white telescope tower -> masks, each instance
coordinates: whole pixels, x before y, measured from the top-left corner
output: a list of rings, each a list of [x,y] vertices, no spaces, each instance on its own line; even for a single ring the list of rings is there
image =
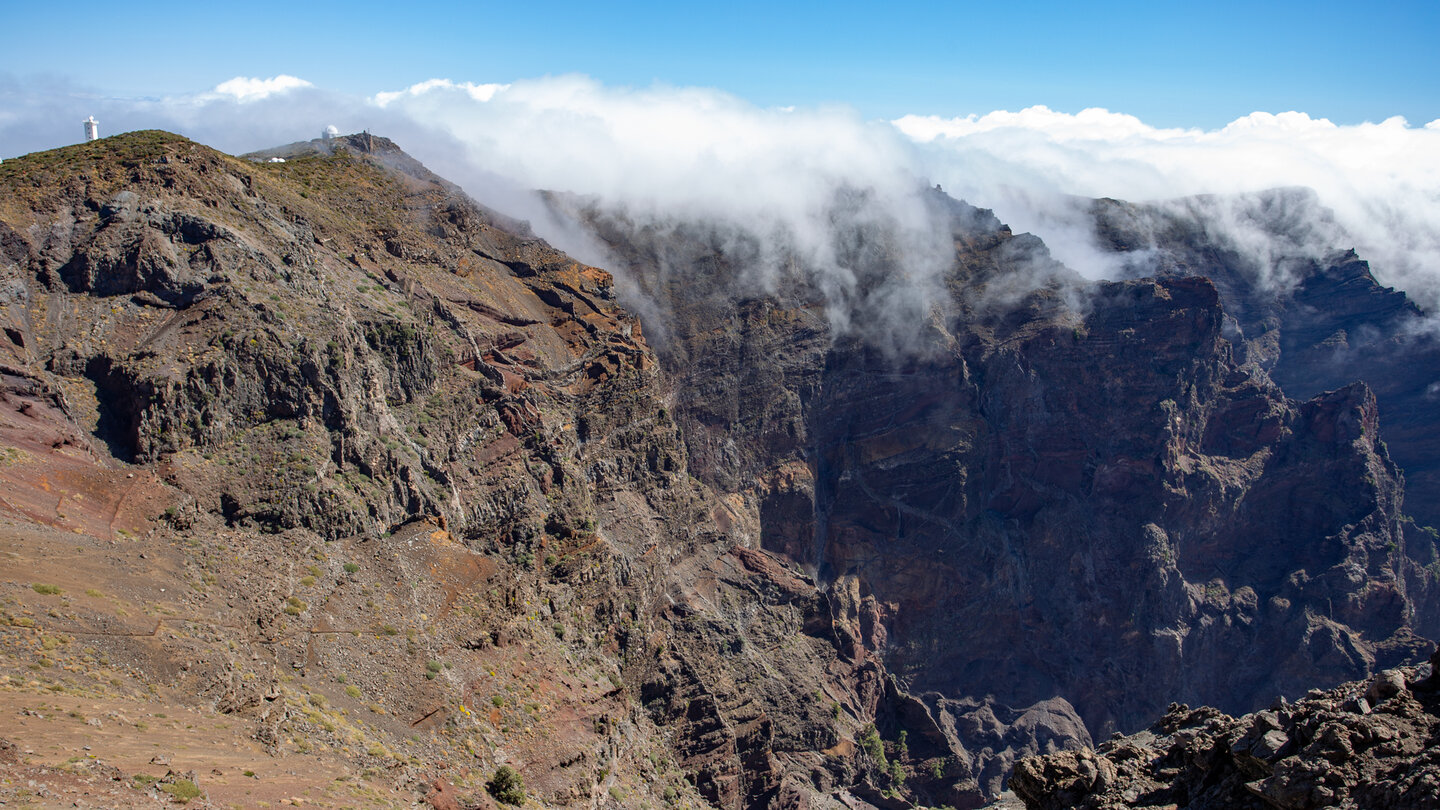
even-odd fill
[[[90,141],[98,140],[98,123],[93,116],[90,116],[83,122],[85,134],[85,140]]]

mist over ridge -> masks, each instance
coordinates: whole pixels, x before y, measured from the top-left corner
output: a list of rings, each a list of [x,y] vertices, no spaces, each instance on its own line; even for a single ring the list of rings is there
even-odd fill
[[[327,125],[386,134],[442,175],[452,178],[483,203],[532,222],[539,233],[589,262],[607,260],[584,235],[554,220],[532,191],[542,189],[595,197],[628,217],[670,227],[682,222],[709,222],[729,232],[751,234],[765,246],[747,278],[769,291],[788,256],[809,266],[839,319],[857,294],[853,268],[835,256],[832,216],[840,190],[863,191],[862,219],[890,229],[908,287],[924,292],[948,261],[923,191],[938,183],[951,195],[992,210],[1015,231],[1040,235],[1056,258],[1090,279],[1144,273],[1143,263],[1099,250],[1085,208],[1087,199],[1163,200],[1206,194],[1228,195],[1291,186],[1313,188],[1318,203],[1280,218],[1334,212],[1292,228],[1281,242],[1224,203],[1184,203],[1232,240],[1268,256],[1280,252],[1315,258],[1354,246],[1382,283],[1404,289],[1428,312],[1440,310],[1440,120],[1417,127],[1396,116],[1376,124],[1339,125],[1298,112],[1252,113],[1218,130],[1156,128],[1131,115],[1094,108],[1071,114],[1041,107],[949,118],[909,115],[892,121],[866,120],[848,107],[762,108],[720,90],[692,87],[613,87],[581,75],[552,76],[498,85],[433,79],[363,99],[326,90],[296,76],[237,77],[203,93],[156,99],[96,98],[73,87],[40,87],[0,76],[10,107],[0,115],[0,139],[6,153],[59,145],[74,136],[63,123],[95,113],[105,133],[145,127],[171,129],[227,151],[240,152],[312,137]]]

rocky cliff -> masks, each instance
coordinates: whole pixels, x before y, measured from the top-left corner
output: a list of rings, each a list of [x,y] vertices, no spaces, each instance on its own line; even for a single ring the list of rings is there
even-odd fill
[[[651,318],[645,329],[618,301],[611,272],[574,261],[370,134],[298,144],[239,160],[165,133],[143,131],[0,164],[0,515],[1,709],[21,719],[0,753],[11,796],[141,807],[195,789],[214,804],[489,805],[523,796],[539,807],[977,807],[999,791],[1016,758],[1090,744],[1092,736],[1136,728],[1175,699],[1241,711],[1422,655],[1414,554],[1401,511],[1402,480],[1384,441],[1383,404],[1360,382],[1290,399],[1234,331],[1223,284],[1187,274],[1087,284],[984,211],[927,191],[926,272],[913,265],[915,235],[874,214],[864,191],[842,190],[828,215],[837,228],[824,252],[845,271],[839,288],[812,272],[813,257],[705,222],[643,223],[593,202],[551,199],[610,248]],[[786,268],[756,285],[758,259]]]
[[[1263,368],[1289,396],[1306,397],[1361,380],[1375,391],[1388,447],[1405,476],[1404,529],[1407,541],[1409,593],[1419,625],[1430,629],[1440,624],[1440,603],[1436,585],[1440,562],[1435,525],[1440,525],[1440,449],[1433,426],[1440,413],[1434,370],[1440,362],[1440,350],[1433,323],[1404,293],[1379,285],[1365,260],[1334,242],[1328,213],[1310,190],[1293,188],[1231,197],[1196,197],[1160,203],[1135,204],[1112,200],[1096,200],[1087,207],[1100,246],[1122,257],[1130,273],[1146,275],[1205,275],[1216,283],[1233,324],[1235,343],[1245,357]]]
[[[1099,245],[1123,258],[1131,273],[1146,275],[1205,275],[1216,284],[1236,331],[1234,341],[1245,357],[1263,368],[1289,396],[1305,398],[1361,380],[1376,392],[1386,440],[1406,479],[1405,509],[1412,559],[1422,567],[1435,565],[1434,526],[1440,525],[1440,447],[1433,426],[1440,413],[1434,370],[1440,362],[1440,349],[1433,323],[1404,293],[1379,285],[1365,260],[1336,242],[1327,213],[1311,190],[1293,188],[1231,197],[1200,197],[1141,205],[1112,200],[1094,201],[1089,208]],[[1435,609],[1427,596],[1421,608],[1428,616],[1427,626],[1435,626]]]
[[[639,223],[599,202],[556,197],[553,204],[603,239],[664,320],[668,338],[658,346],[662,367],[689,384],[677,395],[677,406],[695,474],[749,507],[762,546],[815,572],[832,593],[854,593],[873,604],[872,648],[951,736],[988,791],[998,789],[1015,754],[1138,727],[1175,698],[1243,712],[1318,683],[1334,683],[1423,654],[1407,577],[1413,573],[1401,512],[1402,478],[1389,454],[1373,389],[1354,381],[1289,399],[1238,337],[1222,291],[1206,277],[1176,273],[1117,283],[1088,283],[1056,264],[1034,237],[1013,235],[990,214],[936,194],[928,202],[951,229],[952,258],[945,290],[904,348],[867,333],[856,315],[840,330],[814,270],[792,256],[781,283],[759,293],[746,285],[741,240],[694,223]],[[872,237],[861,249],[836,254],[864,291],[904,272],[904,255]]]

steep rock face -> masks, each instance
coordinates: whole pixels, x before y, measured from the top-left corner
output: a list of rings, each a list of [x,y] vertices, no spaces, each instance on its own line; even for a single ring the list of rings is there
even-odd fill
[[[1321,681],[1337,682],[1419,654],[1424,644],[1410,635],[1398,474],[1381,441],[1375,396],[1363,385],[1347,385],[1306,402],[1287,399],[1261,368],[1236,357],[1220,294],[1206,278],[1179,277],[1088,285],[1054,263],[1034,237],[1015,237],[988,214],[936,195],[931,201],[952,222],[955,257],[947,287],[905,351],[877,347],[862,330],[836,331],[824,313],[830,302],[800,268],[767,295],[747,291],[743,266],[700,226],[634,227],[625,216],[570,199],[556,202],[608,243],[664,315],[668,338],[658,346],[662,363],[676,378],[704,380],[675,399],[697,474],[745,506],[764,547],[806,566],[833,592],[856,592],[873,605],[867,641],[945,730],[988,791],[997,789],[1015,756],[1135,726],[1177,697],[1243,711]],[[898,271],[895,252],[839,252],[863,287]]]
[[[380,158],[404,155],[382,138],[278,166],[255,166],[161,134],[139,133],[114,144],[121,155],[68,151],[53,170],[78,172],[80,184],[55,194],[47,162],[7,164],[13,188],[7,318],[11,359],[62,389],[89,389],[90,400],[73,403],[75,421],[94,430],[118,461],[158,465],[208,513],[222,514],[230,525],[272,531],[304,527],[330,539],[392,526],[416,516],[436,516],[477,537],[498,528],[539,529],[557,497],[566,511],[591,514],[593,493],[569,491],[570,480],[662,492],[684,462],[659,411],[653,364],[634,320],[614,306],[608,273],[577,264],[530,236],[515,234],[432,176],[389,173]],[[553,424],[547,406],[587,414],[591,425],[614,421],[629,430],[589,431],[573,420]],[[190,473],[224,479],[224,486],[190,485]],[[586,464],[604,464],[606,477],[587,476]],[[21,199],[50,192],[21,211]],[[292,491],[273,492],[280,480],[295,484]]]
[[[1303,685],[1330,644],[1303,606],[1338,605],[1324,615],[1382,642],[1405,624],[1403,587],[1394,576],[1397,484],[1392,467],[1375,447],[1375,401],[1364,388],[1346,389],[1298,408],[1227,363],[1213,288],[1201,281],[1116,285],[1099,292],[1083,322],[1006,335],[967,365],[969,381],[955,368],[904,376],[877,390],[869,381],[886,378],[882,363],[830,369],[817,425],[828,425],[817,488],[828,531],[823,560],[836,575],[857,574],[894,604],[888,658],[917,687],[967,695],[979,683],[1011,705],[1027,705],[1061,691],[1098,732],[1131,725],[1167,693],[1146,683],[1240,705]],[[1327,678],[1365,668],[1340,646]],[[1292,662],[1251,657],[1265,649],[1296,651]],[[1191,655],[1205,662],[1203,675],[1179,664]],[[1349,582],[1357,565],[1369,586]],[[1237,663],[1265,659],[1267,672]]]
[[[1134,204],[1111,200],[1094,200],[1089,209],[1100,246],[1122,256],[1134,274],[1203,274],[1216,282],[1235,328],[1234,340],[1245,358],[1261,365],[1289,396],[1304,398],[1362,380],[1375,392],[1389,452],[1405,474],[1406,579],[1417,626],[1432,629],[1440,625],[1440,553],[1435,526],[1440,525],[1440,440],[1432,426],[1440,415],[1440,396],[1434,369],[1440,366],[1440,347],[1432,322],[1401,292],[1379,285],[1367,263],[1350,250],[1337,250],[1334,224],[1312,191],[1304,189],[1277,189],[1261,193],[1228,197],[1196,197],[1160,203]]]
[[[1197,197],[1150,205],[1098,199],[1090,207],[1100,245],[1125,257],[1133,273],[1171,275],[1205,275],[1215,282],[1240,333],[1236,341],[1291,397],[1304,398],[1362,380],[1376,392],[1387,439],[1396,462],[1406,470],[1406,512],[1424,526],[1440,524],[1440,487],[1436,479],[1437,440],[1431,427],[1440,413],[1434,370],[1440,360],[1440,345],[1421,311],[1403,293],[1377,284],[1368,263],[1349,250],[1336,250],[1329,216],[1309,189],[1280,189],[1232,197]],[[1421,564],[1435,562],[1431,554]]]
[[[222,713],[273,756],[323,771],[388,772],[390,785],[428,792],[439,769],[474,800],[499,763],[520,768],[533,799],[560,807],[702,802],[719,807],[976,806],[1000,788],[1015,758],[1089,743],[1091,734],[1130,726],[1175,698],[1246,708],[1320,679],[1339,680],[1411,655],[1397,474],[1380,442],[1376,400],[1363,384],[1287,401],[1259,366],[1242,364],[1215,285],[1190,276],[1086,286],[987,213],[934,194],[926,204],[951,227],[948,272],[904,285],[906,242],[866,215],[864,194],[843,193],[832,252],[854,282],[837,293],[806,274],[801,257],[760,287],[748,282],[758,242],[699,224],[647,231],[597,208],[577,212],[632,266],[663,319],[658,357],[617,302],[607,272],[579,264],[466,198],[383,139],[366,135],[283,147],[284,164],[240,161],[164,133],[136,133],[0,165],[0,372],[5,588],[0,619],[33,636],[33,660],[6,652],[6,674],[27,684],[39,661],[46,695],[118,682],[134,700],[160,689],[188,708]],[[12,559],[58,560],[56,594]],[[92,683],[95,649],[128,667]]]

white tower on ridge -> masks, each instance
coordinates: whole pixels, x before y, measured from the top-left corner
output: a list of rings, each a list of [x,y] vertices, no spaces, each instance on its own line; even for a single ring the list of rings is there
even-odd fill
[[[85,134],[86,141],[93,141],[98,139],[98,122],[91,115],[83,122]]]

